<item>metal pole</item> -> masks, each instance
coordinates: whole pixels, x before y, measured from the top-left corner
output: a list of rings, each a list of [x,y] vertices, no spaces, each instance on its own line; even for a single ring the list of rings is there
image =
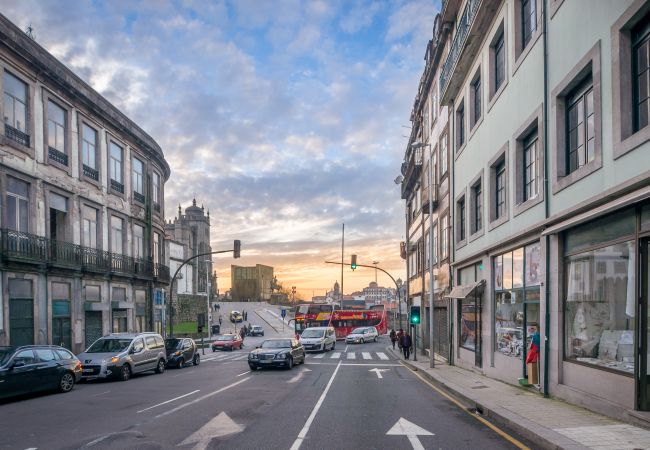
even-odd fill
[[[208,336],[211,336],[211,307],[209,298],[210,294],[209,269],[208,263],[212,260],[206,260],[206,294],[207,314],[206,319],[207,317]]]
[[[414,325],[412,326],[413,330],[413,340],[412,338],[413,344],[413,353],[414,361],[417,361],[417,325]]]
[[[430,308],[429,315],[429,323],[430,359],[430,368],[435,368],[434,336],[434,288],[433,265],[433,238],[432,240],[433,222],[432,215],[433,209],[433,204],[432,192],[433,178],[432,155],[430,155],[429,160],[429,242],[430,246],[429,251],[429,304]],[[431,152],[431,147],[429,144],[429,148]]]
[[[343,222],[342,227],[342,243],[341,264],[341,285],[340,302],[341,308],[342,306],[344,289],[343,288],[344,284],[343,280],[344,274],[344,266],[343,268],[344,262],[344,232],[345,228]]]

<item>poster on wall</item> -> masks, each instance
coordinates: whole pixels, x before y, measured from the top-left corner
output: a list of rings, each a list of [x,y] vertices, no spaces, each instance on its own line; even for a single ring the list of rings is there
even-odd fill
[[[502,256],[499,256],[494,259],[495,286],[495,290],[498,291],[503,290],[503,273]]]
[[[541,251],[541,247],[539,243],[537,243],[526,247],[526,286],[530,286],[539,285],[541,276],[540,273]]]

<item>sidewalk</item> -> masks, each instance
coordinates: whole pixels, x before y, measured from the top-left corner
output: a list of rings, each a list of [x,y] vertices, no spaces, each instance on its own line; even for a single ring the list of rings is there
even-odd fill
[[[536,444],[537,448],[574,450],[581,449],[650,449],[650,431],[606,417],[556,399],[545,399],[541,394],[532,392],[525,388],[507,384],[461,368],[436,361],[436,368],[431,370],[429,357],[418,355],[418,361],[406,360],[397,351],[388,346],[388,350],[408,366],[436,386],[449,393],[470,409],[475,410],[491,422]]]

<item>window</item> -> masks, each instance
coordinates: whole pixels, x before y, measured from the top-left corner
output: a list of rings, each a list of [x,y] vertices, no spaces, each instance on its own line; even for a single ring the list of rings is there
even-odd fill
[[[29,230],[29,187],[28,183],[22,181],[12,177],[7,177],[7,228],[17,231],[27,233]]]
[[[471,121],[470,128],[473,128],[480,119],[482,114],[481,107],[481,87],[480,68],[476,75],[474,80],[471,85],[471,93],[470,97],[471,103],[471,110],[470,115]]]
[[[572,93],[568,96],[567,113],[567,161],[568,173],[574,172],[589,162],[595,159],[595,140],[593,87],[590,77]]]
[[[160,234],[154,231],[153,236],[154,236],[153,243],[153,255],[154,263],[157,264],[159,263],[161,255],[160,254]]]
[[[144,202],[144,184],[143,180],[144,174],[144,163],[140,160],[134,157],[133,162],[133,178],[132,180],[133,184],[134,198],[139,201]]]
[[[502,30],[495,41],[493,45],[494,65],[493,69],[494,71],[494,92],[497,92],[502,85],[505,79],[505,59],[504,38],[504,34]]]
[[[111,188],[116,190],[121,193],[124,193],[123,179],[122,175],[123,149],[118,145],[111,141],[110,146],[110,166]]]
[[[537,170],[536,166],[537,154],[537,130],[536,130],[528,136],[524,141],[523,156],[523,172],[524,178],[523,182],[524,188],[524,201],[534,198],[537,194]]]
[[[101,301],[101,286],[97,285],[86,285],[85,288],[85,295],[84,297],[85,301],[97,301],[95,302]]]
[[[456,218],[457,228],[457,242],[463,242],[466,238],[466,207],[465,198],[463,195],[457,202],[457,214]]]
[[[471,234],[474,234],[482,229],[482,219],[483,209],[482,190],[481,181],[479,178],[478,182],[471,187]]]
[[[448,159],[447,144],[448,146],[447,137],[447,131],[442,136],[440,142],[440,176],[441,178],[447,173]]]
[[[522,29],[521,37],[522,41],[521,46],[522,49],[526,47],[531,40],[537,28],[536,0],[521,0],[521,31]]]
[[[111,216],[111,252],[118,254],[123,254],[123,221],[120,217]]]
[[[438,224],[434,223],[432,231],[432,244],[431,242],[433,254],[432,255],[432,262],[433,264],[437,263],[438,259],[438,227],[437,229]]]
[[[437,118],[438,110],[438,103],[437,96],[438,98],[437,89],[437,85],[434,85],[432,89],[431,90],[431,102],[430,100],[431,108],[431,126],[433,127],[434,124]]]
[[[446,213],[441,219],[441,259],[446,259],[448,255],[449,244],[449,240],[448,238],[449,234],[449,230],[448,221],[449,219]]]
[[[464,104],[464,100],[460,100],[460,104],[456,112],[456,150],[460,149],[464,145],[465,141],[465,119]]]
[[[498,219],[504,216],[505,212],[506,201],[505,188],[505,161],[502,161],[495,166],[496,179],[495,206],[496,206],[495,213],[495,219]]]
[[[48,145],[50,149],[54,149],[65,154],[66,114],[65,110],[51,100],[48,100],[47,111],[48,133]],[[51,154],[50,157],[52,159]]]
[[[134,258],[144,258],[144,227],[136,224],[133,229],[134,239]]]
[[[96,181],[99,181],[99,174],[97,170],[96,158],[97,152],[97,131],[83,122],[81,140],[82,149],[82,153],[83,175]]]
[[[429,269],[431,262],[431,254],[430,250],[431,242],[431,234],[430,230],[427,230],[425,234],[425,247],[424,251],[425,257],[425,269]]]
[[[650,108],[650,22],[647,15],[632,31],[633,46],[632,50],[633,60],[633,77],[634,99],[634,131],[637,132],[648,125]]]
[[[97,232],[98,210],[88,206],[83,206],[82,227],[82,245],[91,248],[97,248]]]
[[[30,141],[27,126],[28,115],[27,100],[27,85],[23,82],[8,72],[4,72],[3,81],[3,108],[5,127],[5,136],[24,146],[30,147]]]
[[[158,212],[160,212],[160,176],[157,172],[153,172],[152,181],[153,184],[152,189],[154,208]]]

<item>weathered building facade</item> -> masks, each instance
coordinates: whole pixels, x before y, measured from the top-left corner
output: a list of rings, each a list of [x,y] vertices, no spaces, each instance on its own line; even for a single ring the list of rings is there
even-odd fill
[[[78,353],[102,334],[115,331],[161,330],[163,318],[162,290],[169,281],[168,268],[163,264],[164,184],[170,174],[170,169],[158,144],[132,121],[3,16],[0,16],[0,88],[3,92],[2,111],[4,125],[0,130],[0,345],[39,343],[58,343]]]
[[[231,297],[233,301],[270,301],[272,292],[271,288],[274,278],[273,267],[259,264],[249,267],[231,265]]]

